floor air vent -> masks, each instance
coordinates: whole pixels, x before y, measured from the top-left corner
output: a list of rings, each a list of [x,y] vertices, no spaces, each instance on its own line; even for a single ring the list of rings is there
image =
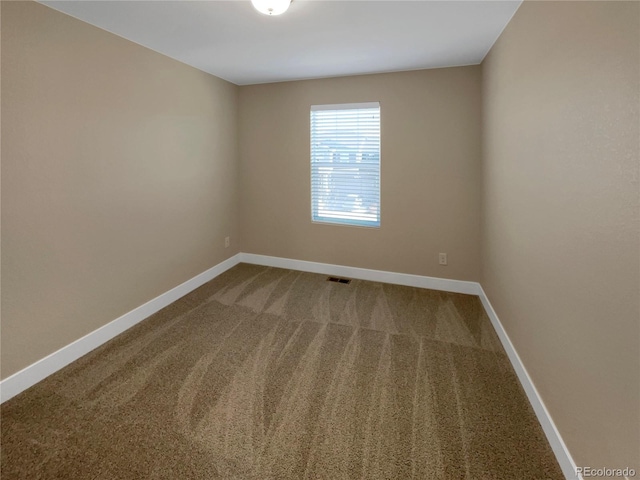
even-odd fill
[[[345,284],[350,284],[351,280],[352,279],[348,279],[336,277],[329,277],[328,276],[327,281]]]

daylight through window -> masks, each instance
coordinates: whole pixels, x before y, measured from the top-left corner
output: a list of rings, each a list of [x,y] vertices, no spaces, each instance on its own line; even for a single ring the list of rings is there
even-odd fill
[[[380,227],[380,107],[378,102],[361,104],[321,105],[311,107],[311,189],[312,221],[319,222],[375,227]]]

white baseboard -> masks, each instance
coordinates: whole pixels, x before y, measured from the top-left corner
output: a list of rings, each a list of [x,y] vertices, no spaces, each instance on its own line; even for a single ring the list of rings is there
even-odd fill
[[[128,329],[234,266],[239,263],[240,254],[237,254],[129,312],[103,326],[5,379],[0,382],[0,404],[6,401],[98,347]]]
[[[482,288],[479,283],[359,268],[245,253],[239,253],[191,279],[118,318],[5,379],[0,382],[0,403],[6,401],[74,361],[190,292],[241,262],[259,265],[373,281],[466,294],[478,295],[492,323],[522,385],[554,453],[567,480],[583,480],[576,473],[576,465],[527,371]]]
[[[479,297],[506,352],[532,407],[561,468],[567,480],[583,480],[581,475],[577,474],[576,465],[554,422],[527,371],[484,291],[478,283]]]
[[[476,282],[455,280],[424,276],[384,271],[330,264],[253,254],[241,253],[241,262],[308,272],[352,278],[408,286],[465,294],[478,295],[480,285]]]

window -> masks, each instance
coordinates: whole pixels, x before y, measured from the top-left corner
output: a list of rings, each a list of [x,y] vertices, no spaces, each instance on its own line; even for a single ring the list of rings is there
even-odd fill
[[[380,105],[376,103],[311,106],[311,197],[312,221],[327,223],[374,227],[380,227]]]

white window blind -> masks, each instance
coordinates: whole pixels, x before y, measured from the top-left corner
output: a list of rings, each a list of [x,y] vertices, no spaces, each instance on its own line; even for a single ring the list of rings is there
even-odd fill
[[[361,104],[321,105],[311,107],[311,193],[312,221],[374,227],[380,227],[380,105],[376,102]]]

